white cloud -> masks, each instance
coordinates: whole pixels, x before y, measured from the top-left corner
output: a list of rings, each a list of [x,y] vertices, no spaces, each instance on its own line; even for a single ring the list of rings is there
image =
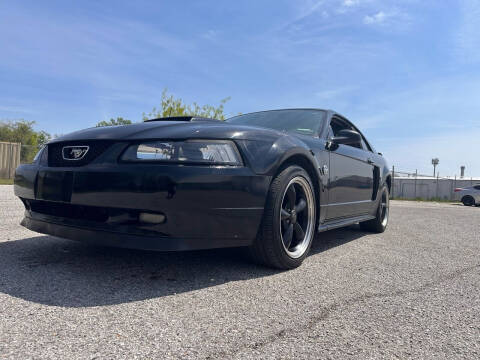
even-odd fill
[[[375,14],[371,15],[367,15],[363,18],[363,22],[366,24],[377,24],[382,23],[387,19],[388,15],[382,11],[380,11]]]
[[[331,89],[323,90],[316,93],[315,92],[316,97],[317,97],[322,100],[332,100],[337,98],[342,97],[348,93],[356,89],[356,87],[352,86],[344,86],[346,87],[342,87]]]
[[[299,9],[297,15],[293,21],[291,22],[295,22],[305,18],[311,15],[317,11],[323,4],[324,6],[324,1],[320,0],[314,0],[316,1],[308,0],[307,1],[303,1],[303,4],[297,9]]]
[[[344,0],[343,2],[343,6],[347,7],[351,7],[356,5],[360,3],[360,1],[358,0]]]
[[[218,35],[217,31],[210,29],[201,35],[204,39],[212,41],[216,40]]]

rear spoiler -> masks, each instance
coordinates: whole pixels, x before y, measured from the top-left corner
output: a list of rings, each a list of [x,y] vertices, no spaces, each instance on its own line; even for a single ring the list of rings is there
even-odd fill
[[[167,117],[145,120],[145,122],[160,121],[182,121],[186,122],[201,121],[213,121],[217,122],[222,120],[210,118],[194,116],[173,116],[171,117]]]

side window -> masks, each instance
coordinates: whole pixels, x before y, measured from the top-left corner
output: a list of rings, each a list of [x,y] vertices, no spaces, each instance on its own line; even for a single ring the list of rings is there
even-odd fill
[[[368,151],[373,152],[372,148],[370,146],[364,136],[362,134],[362,145],[364,150]]]
[[[344,129],[349,130],[356,130],[351,125],[341,119],[335,118],[331,120],[331,129],[333,133],[333,136],[338,136],[339,132]],[[361,149],[368,149],[368,146],[366,146],[365,142],[362,137],[362,142],[361,144],[349,145],[347,146],[350,146]]]

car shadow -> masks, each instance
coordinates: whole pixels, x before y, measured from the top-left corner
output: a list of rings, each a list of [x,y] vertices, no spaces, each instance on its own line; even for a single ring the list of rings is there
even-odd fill
[[[449,205],[457,206],[466,207],[464,208],[480,207],[480,205],[478,205],[466,206],[461,203],[452,203]]]
[[[24,239],[0,243],[0,292],[29,301],[46,305],[66,307],[89,307],[125,303],[192,291],[234,281],[247,280],[276,274],[281,271],[250,263],[243,249],[225,249],[168,253],[88,246],[80,243],[47,236],[38,236]],[[357,226],[323,233],[317,236],[312,247],[311,256],[317,256],[335,247],[339,246],[366,235]]]

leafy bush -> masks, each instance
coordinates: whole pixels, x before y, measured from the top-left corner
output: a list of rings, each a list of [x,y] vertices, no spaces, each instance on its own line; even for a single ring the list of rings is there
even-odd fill
[[[16,143],[21,143],[22,145],[20,158],[22,163],[27,163],[31,162],[41,146],[51,139],[51,135],[44,131],[36,131],[33,127],[35,123],[34,121],[27,121],[22,119],[15,121],[0,122],[0,141]]]
[[[167,88],[162,93],[160,108],[154,107],[150,113],[143,113],[143,120],[174,116],[194,116],[212,118],[221,120],[225,120],[224,107],[225,103],[229,101],[229,97],[222,99],[218,107],[207,105],[200,106],[195,102],[191,105],[185,104],[182,99],[167,94]]]

